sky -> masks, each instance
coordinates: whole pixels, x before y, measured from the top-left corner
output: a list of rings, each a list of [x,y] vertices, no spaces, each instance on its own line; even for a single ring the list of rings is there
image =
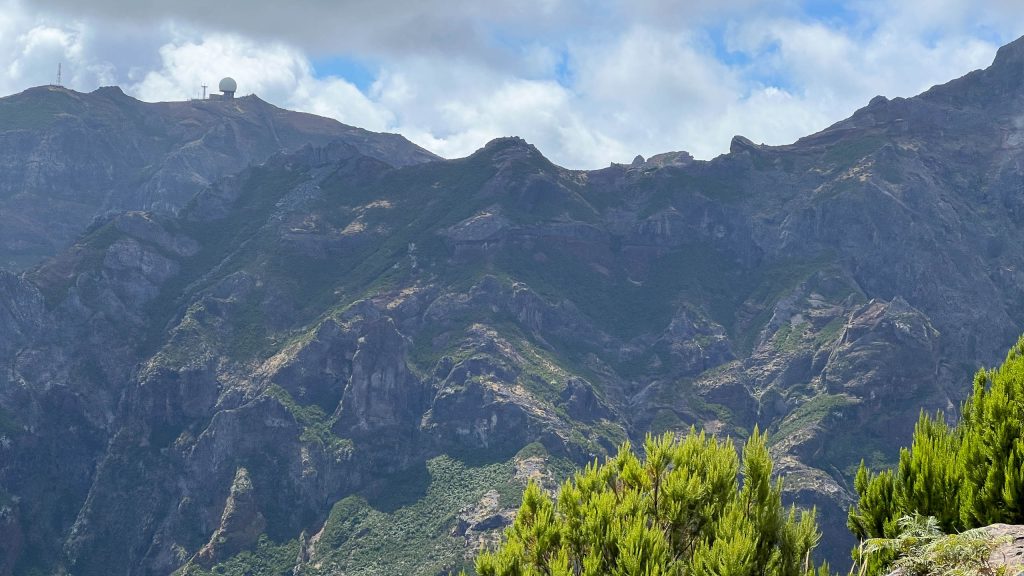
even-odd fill
[[[1024,2],[1013,0],[774,0],[718,0],[714,2],[681,0],[193,0],[0,0],[0,96],[55,81],[57,64],[62,63],[64,85],[82,92],[117,84],[129,95],[148,101],[185,100],[228,74],[238,81],[240,95],[253,93],[278,106],[319,114],[371,130],[395,132],[446,158],[466,156],[497,136],[518,135],[537,146],[549,159],[569,168],[596,168],[668,151],[685,150],[704,160],[726,152],[733,134],[768,144],[786,144],[845,118],[875,95],[908,97],[991,63],[998,47],[1024,34]]]

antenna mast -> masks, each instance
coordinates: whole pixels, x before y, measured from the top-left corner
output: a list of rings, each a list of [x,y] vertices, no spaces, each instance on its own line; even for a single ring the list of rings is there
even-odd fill
[[[56,81],[56,85],[58,86],[62,86],[62,63],[58,62],[58,68]]]
[[[208,86],[209,85],[203,84],[202,85],[202,99],[205,100],[206,98],[206,90]]]

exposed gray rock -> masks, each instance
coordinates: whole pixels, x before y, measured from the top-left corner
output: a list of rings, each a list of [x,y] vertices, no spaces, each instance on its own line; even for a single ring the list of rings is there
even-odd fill
[[[994,538],[1009,540],[993,551],[989,558],[990,565],[996,568],[1005,567],[1007,574],[1019,575],[1024,569],[1024,526],[1017,525],[995,524],[985,528],[989,535]]]
[[[226,502],[219,526],[205,546],[197,553],[195,561],[201,565],[208,567],[252,546],[266,527],[266,520],[259,510],[252,481],[247,470],[243,468],[239,468],[231,485],[230,493]]]
[[[422,385],[405,364],[406,342],[390,318],[372,322],[362,330],[352,360],[351,377],[342,396],[339,421],[336,430],[344,436],[353,435],[358,437],[393,432],[401,433],[414,429],[425,406],[426,400]]]

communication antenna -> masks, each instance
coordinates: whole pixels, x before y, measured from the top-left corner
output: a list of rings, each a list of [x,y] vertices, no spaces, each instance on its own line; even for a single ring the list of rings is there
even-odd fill
[[[208,86],[209,85],[203,84],[202,85],[202,99],[205,100],[206,98],[206,90]]]
[[[56,81],[56,85],[58,86],[62,86],[62,63],[58,63],[58,68]]]

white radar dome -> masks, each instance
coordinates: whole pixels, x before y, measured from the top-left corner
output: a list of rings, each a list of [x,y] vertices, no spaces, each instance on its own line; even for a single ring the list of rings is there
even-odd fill
[[[229,77],[225,77],[220,81],[219,86],[219,91],[227,93],[232,93],[236,92],[237,88],[237,83],[233,78]]]

